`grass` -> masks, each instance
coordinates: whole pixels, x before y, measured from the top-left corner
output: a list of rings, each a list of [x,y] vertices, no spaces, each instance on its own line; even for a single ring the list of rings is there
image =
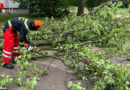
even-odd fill
[[[0,14],[0,29],[2,29],[5,22],[6,22],[10,19],[16,17],[24,17],[28,18],[32,20],[37,19],[43,19],[37,14],[39,13],[34,13],[32,14]]]
[[[120,15],[121,14],[125,13],[126,15],[130,16],[130,8],[121,8],[117,11]]]
[[[70,12],[76,12],[77,14],[78,8],[77,6],[72,6],[68,9],[70,9]],[[84,11],[86,14],[88,11],[88,10],[85,6]]]
[[[39,13],[35,13],[31,14],[0,14],[0,22],[4,22],[10,19],[10,18],[19,17],[25,17],[33,20],[36,19],[41,19],[41,17],[37,14]]]
[[[121,8],[119,9],[118,9],[117,13],[119,14],[123,14],[124,13],[129,16],[130,16],[130,7],[128,11],[128,8]],[[77,13],[78,9],[78,7],[76,6],[72,6],[69,8],[71,13]],[[88,10],[85,6],[84,11],[85,14],[86,12],[87,14]]]

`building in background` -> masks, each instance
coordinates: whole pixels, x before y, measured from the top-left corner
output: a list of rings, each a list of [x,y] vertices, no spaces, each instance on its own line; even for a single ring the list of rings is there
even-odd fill
[[[19,7],[19,3],[15,2],[12,0],[0,0],[0,3],[3,3],[6,11],[8,13],[14,13],[18,14],[29,13],[29,10],[27,9],[20,9]]]
[[[6,9],[7,8],[18,8],[19,7],[19,3],[15,2],[14,2],[11,0],[0,0],[0,3],[3,3]]]

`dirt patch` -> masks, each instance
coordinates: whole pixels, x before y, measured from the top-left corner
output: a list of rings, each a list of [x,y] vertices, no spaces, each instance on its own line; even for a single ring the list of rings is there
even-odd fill
[[[112,63],[124,65],[130,65],[130,61],[128,61],[126,56],[124,55],[119,55],[118,57],[114,57],[111,59]]]
[[[116,57],[113,56],[112,55],[110,60],[113,62],[111,63],[117,64],[126,65],[130,65],[130,61],[128,61],[126,56],[124,55],[120,55]],[[103,54],[104,50],[102,48],[94,47],[92,49],[93,52],[98,51],[102,52]],[[130,43],[129,41],[126,45],[127,48],[130,44]]]
[[[15,68],[11,70],[9,69],[3,68],[5,67],[0,67],[0,75],[2,75],[3,74],[12,76],[12,78],[16,78],[16,71],[18,71],[18,68],[16,64],[15,67]]]

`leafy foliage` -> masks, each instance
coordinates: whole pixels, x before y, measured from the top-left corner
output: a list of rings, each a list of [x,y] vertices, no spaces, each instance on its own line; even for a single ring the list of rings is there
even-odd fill
[[[123,6],[122,7],[128,8],[130,3],[130,0],[119,0],[123,2]]]
[[[1,88],[5,89],[3,88],[9,85],[11,82],[12,84],[13,78],[12,80],[11,76],[7,75],[6,77],[4,74],[0,76],[0,89],[3,89]]]
[[[19,2],[20,3],[19,6],[21,8],[29,8],[30,12],[35,12],[38,8],[39,10],[39,4],[41,0],[21,0],[23,1],[19,0],[12,0],[15,2]]]
[[[81,87],[81,83],[73,84],[73,82],[69,82],[68,85],[68,87],[72,89],[73,90],[86,90],[86,89]]]
[[[16,58],[17,63],[20,68],[17,72],[17,79],[15,80],[17,85],[22,86],[25,88],[28,88],[30,90],[36,90],[37,81],[40,79],[39,76],[42,75],[48,74],[49,73],[45,70],[41,70],[36,66],[38,65],[29,63],[30,58],[31,60],[31,56],[30,52],[28,52],[23,48],[21,48],[21,53],[22,51],[23,55],[18,57],[19,58]],[[21,60],[22,58],[22,62]]]
[[[128,90],[129,88],[129,80],[130,82],[129,75],[130,75],[129,71],[130,67],[129,66],[125,66],[114,64],[110,61],[111,57],[115,56],[122,54],[128,53],[128,48],[125,47],[125,44],[129,41],[130,31],[126,27],[125,23],[129,23],[130,19],[129,17],[126,17],[118,18],[114,16],[117,14],[118,6],[119,8],[122,4],[121,3],[116,4],[116,3],[99,9],[94,13],[92,15],[88,15],[88,13],[86,16],[78,17],[74,15],[69,15],[71,16],[64,18],[61,22],[57,22],[52,18],[48,23],[48,19],[43,20],[44,22],[44,30],[31,34],[31,36],[32,36],[30,40],[44,40],[43,45],[50,44],[54,46],[54,51],[58,51],[50,56],[58,59],[60,58],[66,66],[68,66],[74,70],[77,75],[81,78],[86,80],[87,76],[92,79],[96,81],[94,88],[94,90],[120,90],[120,89],[124,90]],[[93,52],[92,49],[94,47],[99,47],[104,52],[97,51]],[[38,36],[43,36],[41,37],[36,37]]]
[[[41,15],[48,16],[52,16],[57,17],[63,15],[65,15],[69,13],[69,6],[72,5],[75,0],[43,0],[40,2],[40,6],[42,6],[40,10]]]
[[[55,16],[55,17],[68,14],[69,13],[68,8],[68,7],[74,3],[76,1],[74,0],[23,0],[25,1],[17,0],[12,0],[20,3],[20,7],[23,8],[29,8],[31,12],[34,12],[39,11],[40,15],[45,16]]]
[[[111,0],[95,0],[97,1],[93,0],[86,0],[86,2],[85,2],[87,7],[90,8],[92,8],[97,6],[105,2],[109,1]]]

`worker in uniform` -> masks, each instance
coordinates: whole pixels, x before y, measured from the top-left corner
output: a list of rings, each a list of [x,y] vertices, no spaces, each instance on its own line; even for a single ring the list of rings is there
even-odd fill
[[[13,18],[7,21],[5,25],[3,30],[4,34],[4,42],[3,51],[3,55],[2,62],[4,63],[3,66],[4,67],[9,69],[13,69],[14,68],[13,64],[10,63],[13,62],[14,64],[14,58],[18,56],[19,56],[19,51],[18,47],[19,45],[19,41],[22,42],[24,42],[24,46],[27,48],[29,46],[29,42],[26,37],[27,33],[31,30],[35,31],[40,29],[42,26],[42,24],[40,20],[36,20],[32,21],[26,18],[22,17],[17,17]],[[17,33],[17,32],[19,32],[19,37]]]

